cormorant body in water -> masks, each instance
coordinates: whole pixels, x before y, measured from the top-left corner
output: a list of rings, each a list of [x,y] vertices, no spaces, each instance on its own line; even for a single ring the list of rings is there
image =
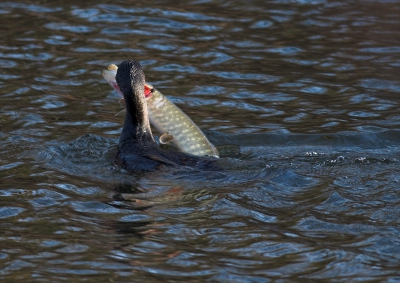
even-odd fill
[[[176,151],[168,151],[160,148],[153,138],[150,126],[144,92],[145,77],[141,66],[139,62],[132,60],[124,61],[119,65],[116,77],[116,81],[124,97],[126,105],[126,114],[123,128],[119,142],[119,148],[115,159],[115,163],[128,171],[147,171],[155,169],[161,165],[175,165],[193,167],[204,170],[218,170],[215,157],[200,157]]]

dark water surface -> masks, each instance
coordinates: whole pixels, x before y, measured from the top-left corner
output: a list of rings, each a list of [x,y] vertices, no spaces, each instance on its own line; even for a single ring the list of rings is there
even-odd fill
[[[187,1],[183,4],[171,1],[59,1],[22,1],[0,2],[0,282],[386,282],[400,282],[400,3],[395,1]],[[195,121],[216,145],[238,144],[242,153],[221,158],[224,172],[208,173],[178,169],[167,169],[142,175],[128,174],[111,163],[124,119],[115,115],[122,108],[117,102],[118,96],[101,77],[100,71],[111,63],[118,63],[126,59],[136,59],[142,63],[148,81],[169,97]]]

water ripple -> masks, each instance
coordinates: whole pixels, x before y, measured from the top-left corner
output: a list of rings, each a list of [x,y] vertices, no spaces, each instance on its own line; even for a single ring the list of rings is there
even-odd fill
[[[16,216],[22,212],[26,210],[25,209],[17,207],[9,207],[5,206],[0,208],[0,218],[2,219]]]
[[[273,53],[279,53],[283,55],[291,55],[296,54],[300,52],[305,52],[301,48],[289,46],[285,47],[283,47],[271,48],[267,49],[268,52]]]
[[[400,92],[400,83],[397,81],[392,81],[377,79],[363,79],[360,84],[361,86],[366,88],[369,89],[388,90],[398,92]]]
[[[0,57],[7,58],[22,59],[26,60],[39,61],[43,61],[48,60],[53,58],[53,55],[43,52],[41,52],[37,54],[38,55],[23,53],[16,53],[10,54],[0,53]]]
[[[400,46],[394,46],[390,47],[375,47],[361,48],[360,50],[361,52],[378,53],[400,53]]]
[[[27,10],[33,12],[48,13],[60,11],[63,9],[60,7],[52,8],[38,5],[30,4],[17,3],[9,2],[2,2],[4,3],[0,3],[0,7],[9,9],[10,8],[15,8]]]
[[[67,31],[77,33],[88,33],[94,31],[95,29],[91,27],[85,26],[79,26],[69,25],[65,23],[61,23],[52,22],[45,24],[45,27],[51,29],[61,31]]]
[[[143,17],[138,21],[137,25],[148,25],[157,27],[161,27],[164,29],[191,29],[197,27],[193,25],[186,23],[163,18],[155,18]]]
[[[273,25],[273,22],[266,20],[260,20],[262,21],[258,21],[251,25],[251,28],[268,28]]]

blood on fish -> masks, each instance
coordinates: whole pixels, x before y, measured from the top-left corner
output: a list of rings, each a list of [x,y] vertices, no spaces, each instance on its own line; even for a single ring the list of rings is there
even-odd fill
[[[146,86],[144,88],[145,97],[147,98],[151,95],[152,91],[152,89]]]

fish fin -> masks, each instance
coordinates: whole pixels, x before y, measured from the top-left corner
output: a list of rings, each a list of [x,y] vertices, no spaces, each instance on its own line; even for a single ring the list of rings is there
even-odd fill
[[[124,109],[122,110],[116,114],[115,115],[115,116],[119,116],[126,113],[126,109]]]
[[[125,102],[124,98],[122,98],[118,100],[119,104],[124,107],[125,107]]]
[[[163,134],[159,137],[159,139],[160,143],[162,144],[166,144],[172,142],[174,139],[174,137],[170,134],[167,132]]]

